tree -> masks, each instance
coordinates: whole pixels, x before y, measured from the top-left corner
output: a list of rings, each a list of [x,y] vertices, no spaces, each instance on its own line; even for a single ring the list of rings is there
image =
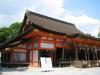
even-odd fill
[[[4,27],[0,28],[0,42],[4,42],[8,40],[13,39],[15,36],[16,38],[16,34],[17,35],[21,25],[21,23],[15,22],[16,23],[12,23],[9,27]]]
[[[21,23],[15,22],[14,24],[13,22],[9,28],[10,32],[9,35],[10,33],[10,37],[11,39],[15,37],[16,37],[16,36],[18,33],[20,29]]]
[[[0,42],[3,42],[8,39],[9,33],[10,33],[9,28],[5,27],[4,27],[0,29]]]

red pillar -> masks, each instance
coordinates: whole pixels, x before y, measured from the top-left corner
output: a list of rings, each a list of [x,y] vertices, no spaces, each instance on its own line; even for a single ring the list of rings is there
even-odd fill
[[[25,44],[27,45],[26,51],[27,49],[26,54],[26,63],[30,64],[30,50],[28,49],[29,43]]]
[[[33,50],[31,50],[32,54],[31,53],[32,57],[32,62],[31,60],[32,65],[34,64],[33,60],[34,62],[33,57]]]
[[[41,41],[41,37],[38,37],[38,67],[42,66],[40,64],[40,49],[41,45],[40,47]]]
[[[33,57],[34,45],[34,39],[33,37],[32,46],[32,51],[31,49],[32,55],[31,53],[32,57],[31,55],[32,59],[32,61],[31,62],[33,66],[34,62],[34,58],[33,60],[34,55]]]

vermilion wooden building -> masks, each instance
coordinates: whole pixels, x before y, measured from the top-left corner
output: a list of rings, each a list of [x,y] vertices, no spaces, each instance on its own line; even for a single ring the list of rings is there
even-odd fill
[[[2,65],[11,66],[20,65],[26,65],[35,67],[39,67],[41,66],[40,61],[40,57],[51,57],[53,65],[54,66],[58,66],[64,64],[65,66],[69,65],[69,66],[71,65],[79,67],[83,67],[84,66],[88,67],[95,66],[99,66],[100,62],[100,39],[85,35],[84,33],[77,29],[75,25],[71,23],[66,22],[49,17],[36,13],[30,11],[26,11],[22,25],[22,26],[17,37],[11,40],[4,43],[0,48],[2,51]]]

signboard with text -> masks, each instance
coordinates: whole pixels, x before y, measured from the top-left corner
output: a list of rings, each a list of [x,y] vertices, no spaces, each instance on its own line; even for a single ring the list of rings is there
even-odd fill
[[[42,69],[48,70],[49,68],[49,70],[52,69],[52,63],[51,58],[45,57],[41,57],[40,59],[41,61],[41,65]]]

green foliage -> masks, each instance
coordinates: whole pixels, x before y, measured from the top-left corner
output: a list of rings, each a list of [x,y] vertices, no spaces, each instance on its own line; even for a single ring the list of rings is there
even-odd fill
[[[20,29],[21,23],[16,22],[10,25],[12,26],[9,27],[10,33],[9,32],[10,35],[11,40],[12,38],[16,37],[16,36],[18,33]]]
[[[10,32],[9,29],[10,28],[4,27],[0,29],[0,42],[5,42],[3,41],[7,40],[8,37]]]
[[[17,34],[20,28],[21,24],[21,23],[16,22],[12,24],[8,27],[4,27],[0,28],[0,42],[4,42],[8,40],[13,39],[15,37],[16,37]]]

